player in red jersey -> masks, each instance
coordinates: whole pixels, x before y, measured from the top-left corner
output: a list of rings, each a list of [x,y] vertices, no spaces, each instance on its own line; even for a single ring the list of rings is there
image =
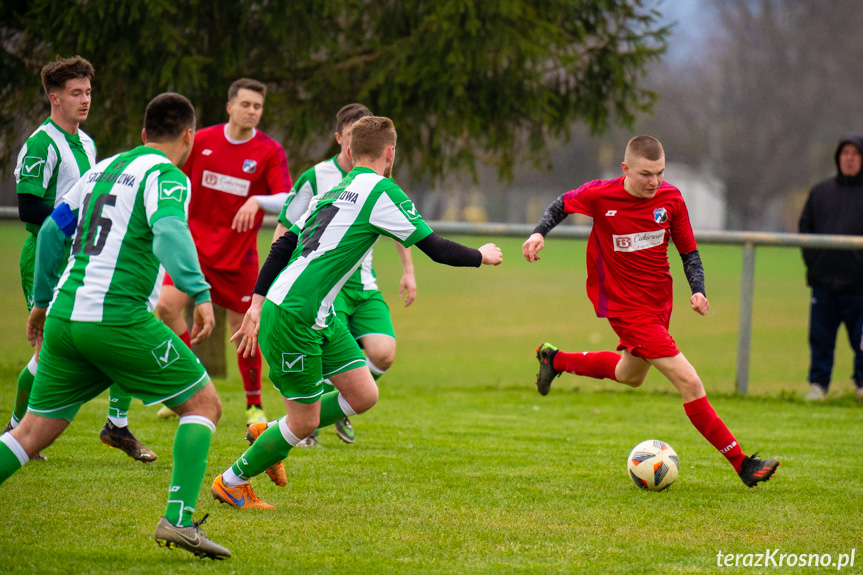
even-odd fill
[[[523,254],[529,263],[539,260],[538,252],[544,248],[544,236],[570,213],[580,213],[594,218],[587,249],[587,291],[598,317],[606,317],[620,340],[616,351],[566,353],[547,343],[536,349],[540,367],[535,384],[542,395],[548,394],[553,379],[564,372],[601,379],[608,378],[632,387],[640,387],[651,366],[656,367],[680,392],[686,414],[699,432],[728,459],[744,483],[750,487],[769,479],[779,465],[778,460],[746,456],[734,437],[712,408],[697,372],[680,351],[668,330],[673,297],[667,252],[670,238],[682,257],[685,273],[692,292],[690,303],[693,310],[704,316],[709,311],[709,303],[705,295],[703,267],[692,231],[686,206],[678,189],[664,182],[665,154],[659,141],[649,136],[637,136],[628,143],[622,165],[624,177],[606,181],[594,180],[563,194],[549,206],[533,233],[523,245]]]
[[[255,80],[243,78],[236,81],[229,87],[227,107],[228,122],[196,131],[193,151],[183,169],[193,183],[188,219],[203,273],[210,284],[213,303],[226,308],[230,333],[238,331],[250,303],[258,273],[257,234],[266,212],[278,213],[284,204],[292,184],[285,152],[277,142],[256,129],[261,118],[267,86]],[[261,361],[259,352],[247,358],[237,356],[247,402],[247,423],[266,422],[261,404]],[[189,298],[174,286],[167,275],[157,308],[160,318],[188,344],[189,333],[182,312]],[[163,408],[159,413],[160,417],[170,417],[174,413]]]

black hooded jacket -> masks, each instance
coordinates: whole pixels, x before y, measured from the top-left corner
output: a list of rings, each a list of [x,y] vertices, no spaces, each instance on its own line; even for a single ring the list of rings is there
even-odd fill
[[[850,143],[863,153],[863,137],[853,136],[841,139],[835,154],[837,176],[819,183],[812,188],[800,218],[799,229],[800,233],[851,235],[863,235],[863,170],[854,177],[843,176],[839,167],[839,155],[845,144]],[[855,250],[811,249],[803,248],[803,256],[807,269],[807,283],[810,287],[842,292],[863,292],[863,251]]]

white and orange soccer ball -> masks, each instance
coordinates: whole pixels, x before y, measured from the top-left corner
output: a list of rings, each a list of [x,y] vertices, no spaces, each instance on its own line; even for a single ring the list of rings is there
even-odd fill
[[[677,478],[679,471],[679,458],[674,449],[668,444],[659,440],[647,440],[637,445],[630,454],[627,461],[628,474],[638,487],[651,491],[661,491],[669,487]]]

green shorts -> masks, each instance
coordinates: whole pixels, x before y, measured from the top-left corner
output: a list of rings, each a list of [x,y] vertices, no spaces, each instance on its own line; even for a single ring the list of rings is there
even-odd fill
[[[145,314],[141,320],[122,326],[109,325],[93,322],[69,321],[48,317],[45,324],[44,337],[38,368],[29,401],[28,411],[49,418],[72,420],[82,404],[94,398],[113,384],[148,405],[159,403],[172,407],[182,404],[208,384],[210,378],[200,361],[172,331],[150,314]]]
[[[259,344],[264,357],[270,367],[269,376],[274,385],[286,399],[306,404],[316,403],[323,393],[323,379],[366,365],[362,351],[343,323],[336,316],[331,316],[329,326],[321,330],[312,329],[307,323],[295,315],[285,311],[267,299],[262,309],[259,336]]]
[[[33,284],[35,268],[35,254],[37,242],[37,238],[33,234],[29,234],[23,245],[20,258],[19,265],[21,276],[21,282],[22,288],[28,307],[28,311],[32,310],[34,303],[33,288]]]
[[[378,334],[386,335],[395,338],[395,334],[388,306],[379,290],[347,290],[343,289],[335,299],[334,306],[339,318],[348,328],[353,337],[357,339],[367,335]]]

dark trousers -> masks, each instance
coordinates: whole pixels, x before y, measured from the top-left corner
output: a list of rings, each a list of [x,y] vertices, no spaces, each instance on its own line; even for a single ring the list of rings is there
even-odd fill
[[[858,388],[863,384],[863,293],[843,293],[813,288],[810,309],[809,341],[811,354],[809,382],[818,384],[826,389],[829,385],[834,361],[834,352],[838,330],[841,324],[845,324],[851,347],[854,352],[854,369],[852,377]]]

